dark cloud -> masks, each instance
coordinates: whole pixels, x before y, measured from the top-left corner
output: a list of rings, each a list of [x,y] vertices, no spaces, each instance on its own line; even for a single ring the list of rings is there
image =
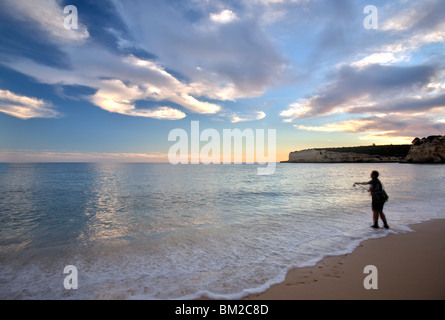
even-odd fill
[[[340,106],[347,107],[349,102],[353,103],[355,99],[366,97],[372,102],[379,101],[379,99],[397,96],[406,93],[410,93],[418,91],[424,88],[438,77],[441,70],[438,66],[434,65],[406,66],[408,67],[394,66],[387,66],[375,64],[363,68],[348,66],[344,66],[330,76],[332,80],[330,85],[323,91],[308,100],[311,108],[310,116],[327,113]],[[434,104],[441,101],[441,98],[430,102]],[[411,105],[415,105],[414,100]]]
[[[415,112],[421,112],[428,111],[435,108],[445,108],[445,93],[440,95],[431,97],[413,98],[406,98],[398,99],[395,101],[383,102],[382,104],[375,106],[369,106],[353,108],[347,112],[352,113],[367,113],[408,112],[410,111]]]
[[[384,117],[371,116],[360,119],[360,124],[356,126],[355,131],[358,132],[373,132],[375,136],[379,135],[383,136],[392,137],[406,136],[407,137],[424,136],[436,134],[443,134],[445,130],[445,123],[438,123],[424,116],[414,116],[408,115],[404,116],[394,115],[389,115]]]
[[[293,125],[297,128],[303,130],[325,132],[341,132],[360,133],[367,134],[366,138],[373,137],[407,137],[411,138],[415,136],[425,136],[435,134],[443,134],[445,127],[445,122],[438,122],[426,115],[402,115],[388,114],[390,115],[378,116],[368,116],[356,119],[342,121],[319,126]]]

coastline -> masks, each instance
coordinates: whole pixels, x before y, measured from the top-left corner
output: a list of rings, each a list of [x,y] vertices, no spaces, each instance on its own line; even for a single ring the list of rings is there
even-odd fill
[[[413,232],[390,234],[381,238],[371,239],[363,241],[352,253],[325,257],[314,266],[291,269],[287,274],[283,282],[273,285],[262,293],[248,295],[242,300],[360,300],[428,299],[441,300],[445,299],[445,219],[436,219],[408,226]],[[368,275],[363,272],[366,265],[373,265],[378,269],[377,277],[378,289],[365,289],[363,284],[364,278]]]

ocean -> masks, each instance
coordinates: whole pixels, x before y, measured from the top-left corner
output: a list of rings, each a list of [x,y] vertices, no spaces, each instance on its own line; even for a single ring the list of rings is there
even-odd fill
[[[203,295],[218,299],[237,299],[251,293],[263,291],[273,284],[283,281],[290,268],[313,265],[327,255],[349,253],[365,239],[383,237],[391,233],[410,232],[409,224],[445,217],[445,171],[443,166],[387,163],[369,164],[277,164],[275,175],[257,176],[257,165],[181,165],[142,163],[2,163],[0,167],[0,299],[193,299]],[[390,198],[384,209],[391,229],[372,229],[371,199],[364,188],[352,186],[355,181],[368,181],[371,170],[377,170]],[[78,288],[69,290],[64,288],[64,268],[69,265],[77,268]]]

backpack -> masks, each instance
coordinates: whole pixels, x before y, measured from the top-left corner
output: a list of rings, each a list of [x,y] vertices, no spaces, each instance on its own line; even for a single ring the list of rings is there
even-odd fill
[[[387,202],[389,198],[389,197],[385,190],[383,189],[373,192],[373,199],[378,202]]]

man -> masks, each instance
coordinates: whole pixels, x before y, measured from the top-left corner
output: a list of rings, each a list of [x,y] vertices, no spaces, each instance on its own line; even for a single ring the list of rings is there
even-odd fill
[[[384,224],[384,229],[389,229],[386,218],[385,214],[383,212],[383,208],[385,201],[378,198],[377,195],[380,192],[384,190],[382,184],[378,178],[379,176],[379,172],[375,170],[371,172],[371,180],[367,182],[357,182],[353,185],[359,184],[357,185],[365,185],[369,184],[370,186],[369,190],[368,190],[371,194],[372,198],[372,202],[373,220],[374,224],[370,227],[379,228],[378,221],[379,216]]]

